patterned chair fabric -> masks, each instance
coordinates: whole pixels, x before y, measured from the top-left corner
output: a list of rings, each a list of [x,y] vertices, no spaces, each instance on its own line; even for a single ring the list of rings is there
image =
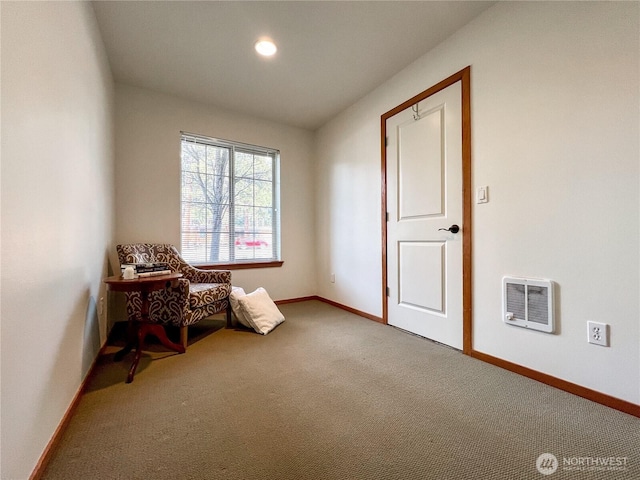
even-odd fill
[[[229,296],[231,292],[231,272],[227,270],[202,270],[189,265],[180,255],[176,248],[169,244],[125,244],[116,246],[120,263],[136,263],[163,262],[168,263],[172,271],[182,273],[183,277],[179,279],[176,287],[150,292],[149,318],[152,322],[183,327],[192,325],[209,316],[229,309]],[[126,293],[127,314],[130,320],[140,320],[142,302],[139,292]]]

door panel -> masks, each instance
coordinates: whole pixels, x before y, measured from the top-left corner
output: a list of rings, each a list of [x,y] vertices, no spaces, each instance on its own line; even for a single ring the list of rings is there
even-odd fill
[[[398,218],[405,219],[426,216],[442,215],[444,206],[443,189],[444,178],[443,174],[444,154],[442,146],[442,141],[444,134],[442,122],[443,109],[439,108],[417,120],[411,119],[407,122],[398,126],[399,176],[398,175],[399,211]]]
[[[386,150],[387,170],[387,210],[389,214],[387,229],[388,323],[461,350],[463,341],[462,254],[462,232],[455,234],[444,230],[457,223],[464,230],[462,205],[462,121],[461,83],[459,81],[417,103],[417,114],[410,107],[386,119],[388,138]]]
[[[445,273],[444,262],[446,257],[445,252],[446,244],[442,242],[399,242],[398,278],[399,304],[403,306],[411,307],[437,313],[444,313],[444,305],[447,301],[443,297],[445,293],[442,287]]]

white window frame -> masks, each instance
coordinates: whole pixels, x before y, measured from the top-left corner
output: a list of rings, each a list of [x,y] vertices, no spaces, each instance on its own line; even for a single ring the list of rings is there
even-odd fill
[[[272,266],[276,263],[281,264],[280,200],[280,152],[276,149],[216,138],[181,131],[180,146],[181,157],[180,162],[180,199],[181,251],[186,260],[195,265],[202,266],[222,266],[242,268],[244,266]],[[230,150],[228,167],[229,181],[228,221],[229,231],[228,260],[209,260],[204,258],[198,259],[191,256],[185,250],[183,212],[183,206],[186,202],[183,196],[183,178],[185,174],[182,155],[184,141]],[[271,239],[271,253],[270,257],[250,258],[236,258],[236,239],[240,237],[240,233],[236,231],[236,227],[234,215],[236,206],[234,192],[237,179],[234,169],[237,153],[247,153],[255,155],[268,156],[272,159],[272,170]],[[250,208],[256,208],[255,202]]]

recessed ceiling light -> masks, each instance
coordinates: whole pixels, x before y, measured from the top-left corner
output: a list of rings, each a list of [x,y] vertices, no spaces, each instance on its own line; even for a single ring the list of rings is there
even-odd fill
[[[276,53],[277,49],[276,45],[270,40],[266,39],[262,39],[255,43],[255,49],[260,55],[265,56],[272,56]]]

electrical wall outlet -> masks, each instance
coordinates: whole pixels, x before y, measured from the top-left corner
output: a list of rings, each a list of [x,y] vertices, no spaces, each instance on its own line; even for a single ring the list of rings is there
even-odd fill
[[[99,315],[102,316],[104,315],[105,300],[104,297],[101,297],[99,301]]]
[[[590,321],[588,321],[588,343],[609,347],[609,326],[608,324]]]

